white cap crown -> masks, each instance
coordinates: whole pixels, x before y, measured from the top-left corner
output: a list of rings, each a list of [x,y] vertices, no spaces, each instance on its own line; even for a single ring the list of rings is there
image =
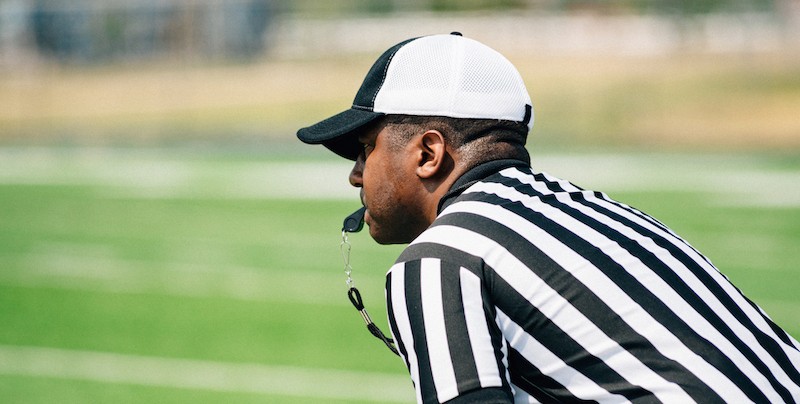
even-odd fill
[[[397,114],[525,121],[530,129],[533,123],[531,100],[523,81],[515,67],[500,53],[474,40],[456,35],[434,35],[416,39],[397,50],[387,66],[383,83],[374,100],[374,112]]]

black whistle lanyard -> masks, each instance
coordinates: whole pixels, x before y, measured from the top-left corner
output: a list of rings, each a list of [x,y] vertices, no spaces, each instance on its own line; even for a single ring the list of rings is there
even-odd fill
[[[399,356],[399,353],[395,347],[393,339],[387,337],[370,318],[363,304],[360,293],[357,288],[353,286],[348,289],[348,296],[351,302],[361,315],[365,322],[371,334],[382,341],[394,354]]]
[[[394,354],[399,355],[393,340],[385,335],[371,319],[363,303],[362,297],[351,276],[352,270],[350,263],[350,254],[351,246],[348,240],[348,234],[351,232],[359,232],[363,227],[363,220],[365,209],[366,208],[362,207],[344,220],[342,232],[342,241],[340,247],[344,262],[344,271],[346,275],[346,283],[348,287],[348,297],[350,301],[360,314],[371,334],[382,341]]]

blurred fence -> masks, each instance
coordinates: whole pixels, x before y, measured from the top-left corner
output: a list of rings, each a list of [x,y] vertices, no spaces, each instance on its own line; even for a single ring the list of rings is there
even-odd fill
[[[388,17],[333,19],[282,19],[276,24],[273,54],[297,56],[308,55],[332,55],[351,52],[380,52],[387,46],[410,36],[461,31],[466,35],[480,40],[503,52],[525,52],[532,55],[551,54],[661,55],[677,52],[773,52],[778,51],[797,52],[800,48],[800,6],[786,13],[758,12],[710,14],[690,17],[681,17],[665,14],[635,14],[601,15],[583,12],[558,14],[542,13],[505,13],[489,17],[481,14],[438,15],[434,14],[404,14]]]
[[[796,50],[800,47],[800,0],[758,1],[754,0],[681,2],[645,1],[497,1],[489,12],[433,12],[449,2],[431,0],[408,2],[382,0],[333,2],[270,0],[0,0],[0,67],[44,60],[85,63],[150,59],[250,59],[268,56],[302,56],[363,51],[374,52],[408,36],[459,30],[499,48],[531,52],[645,54],[687,50],[721,52]],[[468,9],[481,2],[471,1],[460,7]]]

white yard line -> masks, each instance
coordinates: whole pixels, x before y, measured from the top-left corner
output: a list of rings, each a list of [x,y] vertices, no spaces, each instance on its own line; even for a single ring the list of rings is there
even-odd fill
[[[98,252],[94,254],[85,246],[77,245],[70,249],[68,244],[52,250],[43,248],[29,255],[17,266],[0,271],[0,284],[28,287],[48,287],[61,289],[115,293],[146,294],[206,298],[224,298],[244,301],[267,302],[288,302],[300,304],[350,306],[346,296],[345,274],[332,264],[330,272],[321,272],[298,270],[268,270],[228,265],[220,269],[212,265],[199,264],[161,263],[156,267],[150,262],[118,259]],[[357,276],[360,281],[379,285],[383,283],[383,270],[370,272],[365,270]]]
[[[228,162],[205,161],[200,158],[177,158],[158,152],[125,153],[102,149],[90,149],[75,151],[41,148],[0,148],[0,184],[81,185],[101,187],[108,196],[155,198],[193,197],[220,199],[256,199],[289,198],[357,200],[357,191],[350,187],[347,178],[352,163],[342,160],[327,160],[323,162],[234,161]],[[589,189],[606,192],[647,191],[688,191],[709,193],[720,204],[731,205],[779,207],[800,207],[800,173],[798,169],[778,170],[770,166],[766,157],[740,155],[648,154],[612,154],[540,155],[533,153],[533,167]]]
[[[273,366],[260,364],[232,363],[185,359],[140,356],[88,351],[82,351],[37,347],[0,345],[0,374],[20,376],[89,381],[103,383],[126,384],[222,392],[293,396],[323,400],[328,399],[407,403],[413,401],[413,388],[407,376],[381,373],[295,367]]]
[[[155,151],[151,153],[125,153],[102,149],[82,149],[78,151],[61,151],[57,149],[37,148],[26,149],[0,148],[0,184],[63,185],[93,186],[103,188],[109,196],[156,198],[194,197],[220,199],[260,199],[283,198],[326,199],[346,199],[357,200],[358,192],[350,186],[347,178],[351,167],[345,160],[320,162],[233,161],[229,162],[206,161],[201,158],[174,158]]]

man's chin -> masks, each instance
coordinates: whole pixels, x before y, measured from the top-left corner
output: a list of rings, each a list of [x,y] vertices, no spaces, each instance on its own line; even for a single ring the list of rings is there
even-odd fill
[[[389,234],[380,230],[380,226],[372,224],[373,225],[368,225],[370,235],[378,244],[383,245],[406,244],[413,240],[413,238],[403,237],[401,235],[393,234]]]

